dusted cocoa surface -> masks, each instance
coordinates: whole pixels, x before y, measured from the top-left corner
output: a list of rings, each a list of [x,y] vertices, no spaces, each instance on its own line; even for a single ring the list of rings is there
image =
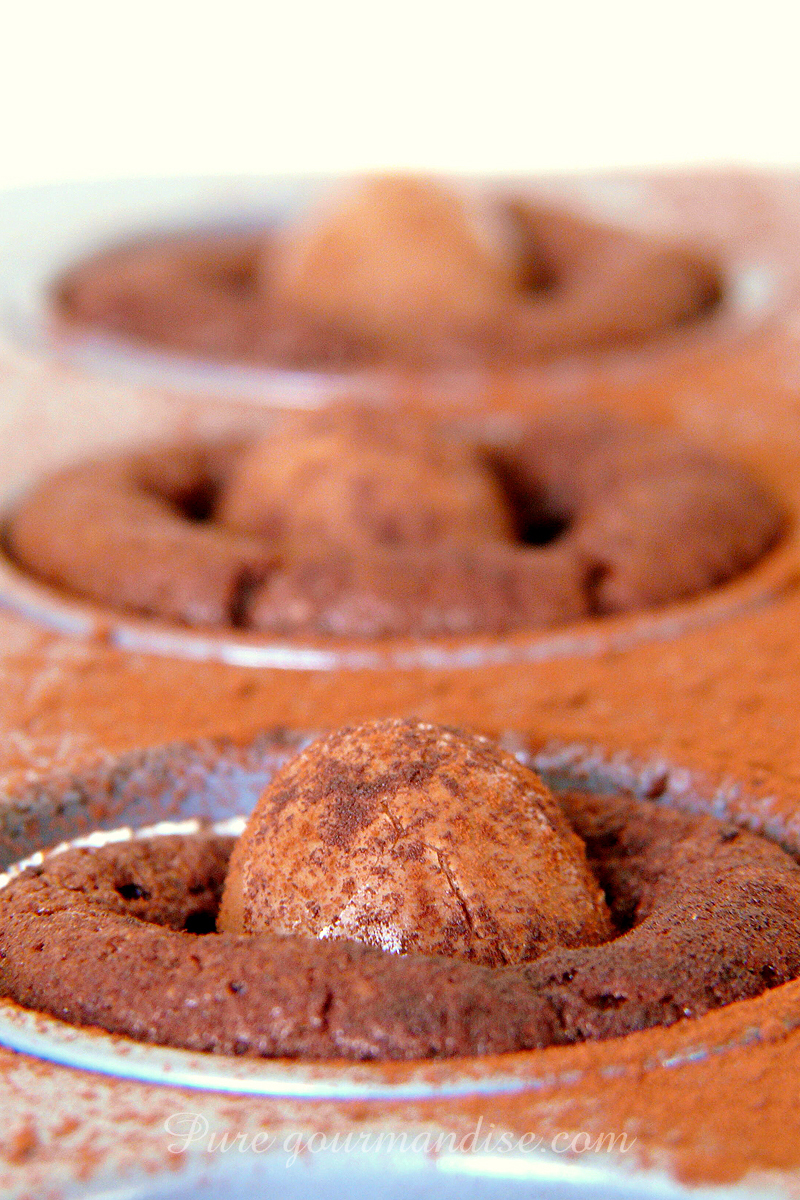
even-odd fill
[[[283,419],[275,428],[245,448],[222,481],[213,502],[213,516],[224,526],[242,534],[277,540],[297,552],[309,547],[342,545],[363,551],[376,548],[435,546],[444,542],[464,545],[510,539],[515,534],[513,510],[478,436],[406,415],[402,420],[377,408],[338,405],[322,411]]]
[[[14,733],[3,748],[4,789],[34,804],[44,774],[93,769],[111,754],[182,738],[231,734],[238,742],[268,724],[314,729],[378,715],[410,713],[493,731],[513,727],[528,734],[545,757],[601,765],[647,789],[767,830],[796,850],[800,845],[797,800],[800,762],[795,731],[798,615],[794,584],[790,576],[773,604],[669,641],[597,654],[506,668],[351,673],[254,672],[232,666],[120,653],[105,645],[64,640],[0,614],[4,637],[2,721]],[[628,1162],[668,1161],[671,1169],[692,1180],[739,1179],[745,1172],[797,1166],[795,1128],[796,983],[677,1026],[603,1043],[519,1055],[502,1067],[544,1079],[540,1090],[512,1099],[354,1106],[315,1105],[313,1118],[299,1102],[216,1100],[180,1092],[181,1103],[227,1129],[313,1129],[422,1128],[428,1119],[466,1135],[481,1115],[517,1131],[636,1129],[638,1141]],[[161,1170],[167,1161],[160,1130],[176,1101],[152,1089],[89,1077],[4,1056],[9,1102],[19,1116],[4,1140],[11,1178],[46,1180],[61,1170],[45,1102],[49,1080],[66,1078],[79,1125],[67,1139],[92,1177],[109,1161]],[[800,414],[787,390],[764,388],[765,372],[775,370],[775,352],[736,361],[733,380],[722,368],[684,392],[642,394],[639,411],[691,428],[705,441],[735,449],[795,512]],[[14,1139],[28,1119],[38,1141],[21,1161]],[[105,1114],[114,1114],[113,1138],[102,1125]],[[796,561],[793,532],[786,552]],[[776,1143],[776,1123],[788,1134]]]
[[[637,343],[699,316],[718,298],[720,283],[709,254],[632,230],[604,225],[564,209],[507,195],[451,193],[433,180],[379,179],[342,189],[310,214],[297,215],[284,226],[248,235],[188,235],[115,248],[72,269],[58,287],[61,313],[74,326],[120,334],[132,341],[198,356],[297,369],[404,364],[413,366],[523,363],[615,344]]]
[[[7,995],[71,1021],[194,1050],[305,1058],[404,1059],[492,1053],[606,1038],[698,1015],[788,981],[800,971],[800,868],[772,843],[710,818],[685,816],[632,798],[565,796],[564,809],[576,835],[585,841],[590,865],[606,891],[616,928],[604,944],[552,949],[528,963],[491,968],[459,958],[393,954],[355,941],[206,932],[216,910],[232,840],[208,835],[168,836],[58,854],[15,878],[0,897],[0,934],[4,948],[0,985]]]
[[[673,434],[586,408],[524,419],[504,441],[407,415],[401,424],[384,411],[343,407],[282,420],[270,433],[243,446],[192,442],[68,468],[36,485],[11,516],[6,537],[14,558],[39,579],[123,611],[152,615],[192,626],[252,629],[266,635],[381,638],[506,632],[552,628],[585,616],[637,610],[692,596],[742,573],[777,542],[785,523],[779,504],[744,469]]]
[[[607,940],[611,932],[604,896],[588,866],[583,845],[571,832],[554,797],[533,772],[483,737],[426,722],[396,719],[345,728],[315,741],[282,769],[262,794],[235,849],[222,898],[217,929],[232,933],[275,933],[350,939],[392,952],[436,954],[496,967],[531,960],[554,948],[593,945]]]
[[[673,228],[702,232],[734,265],[743,259],[773,266],[784,281],[780,308],[769,325],[735,341],[653,363],[639,353],[535,377],[536,402],[560,404],[581,395],[624,415],[660,423],[750,466],[788,507],[791,523],[775,599],[722,621],[659,641],[610,646],[611,634],[632,628],[627,618],[608,618],[607,634],[591,633],[596,652],[503,667],[403,672],[257,672],[222,664],[120,653],[104,642],[69,641],[1,612],[0,706],[2,790],[21,821],[31,812],[48,776],[104,771],[112,755],[176,740],[230,734],[238,743],[269,724],[313,730],[375,716],[404,713],[496,731],[515,727],[550,761],[603,768],[635,787],[769,831],[795,851],[800,847],[800,746],[796,735],[799,603],[795,517],[800,496],[797,325],[800,308],[792,268],[800,241],[800,185],[787,176],[736,178],[702,175],[635,182],[635,202],[655,208]],[[73,1188],[76,1170],[87,1184],[118,1186],[118,1179],[206,1168],[203,1146],[174,1157],[165,1148],[164,1121],[178,1109],[200,1113],[218,1133],[353,1134],[441,1129],[461,1138],[474,1133],[476,1122],[547,1138],[567,1132],[628,1131],[637,1141],[620,1166],[662,1169],[688,1183],[742,1183],[792,1189],[800,1169],[798,982],[690,1021],[609,1041],[484,1059],[475,1077],[506,1070],[532,1086],[521,1095],[374,1103],[235,1098],[105,1079],[0,1050],[0,1094],[8,1119],[0,1131],[3,1187],[38,1198]],[[59,403],[64,413],[55,427],[62,441],[84,415],[93,431],[108,405],[108,388],[84,377],[21,365],[3,351],[0,374],[5,395],[17,397],[26,418],[8,432],[2,452],[13,461],[51,462],[41,451],[41,428]],[[533,400],[505,382],[493,387],[486,403],[512,410]],[[406,1080],[403,1064],[369,1069],[386,1084]],[[193,428],[197,412],[170,402],[169,417]],[[124,436],[149,436],[142,415]],[[133,389],[116,388],[114,402],[132,404]],[[445,1062],[436,1078],[447,1084],[456,1068]],[[605,1155],[590,1155],[589,1168],[609,1165]],[[146,419],[163,411],[150,399]],[[767,564],[755,570],[756,581],[770,574]]]

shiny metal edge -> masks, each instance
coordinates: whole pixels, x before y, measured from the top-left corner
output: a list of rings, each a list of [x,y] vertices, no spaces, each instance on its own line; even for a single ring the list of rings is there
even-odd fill
[[[533,663],[623,651],[640,644],[673,640],[686,634],[766,607],[797,583],[796,548],[791,535],[752,570],[690,600],[620,617],[606,617],[551,631],[511,633],[501,638],[473,635],[421,639],[340,640],[329,648],[312,642],[270,639],[238,632],[194,629],[143,617],[130,616],[66,595],[24,574],[0,548],[0,608],[62,635],[98,640],[123,650],[198,661],[215,661],[246,668],[311,671],[356,670],[458,669]]]
[[[154,1084],[238,1094],[322,1100],[426,1099],[519,1094],[577,1081],[573,1071],[531,1073],[520,1054],[393,1064],[394,1081],[387,1084],[373,1064],[252,1059],[199,1053],[148,1044],[93,1028],[80,1028],[0,998],[0,1045],[61,1065]],[[98,778],[82,782],[57,780],[54,789],[39,788],[34,805],[23,807],[22,835],[9,805],[0,806],[0,822],[7,822],[6,840],[20,849],[0,876],[0,890],[25,867],[76,846],[98,846],[123,840],[196,832],[206,827],[235,837],[264,787],[283,762],[314,738],[311,733],[295,734],[287,746],[283,734],[273,742],[268,735],[250,745],[191,743],[121,758],[106,765]],[[552,748],[535,753],[512,731],[496,739],[511,753],[536,769],[555,790],[574,789],[608,794],[623,789],[618,768]],[[96,824],[97,801],[91,790],[105,794],[108,778],[114,779],[113,792],[123,798],[123,808],[114,807],[114,823],[86,829],[86,813],[92,813]],[[697,1039],[668,1060],[653,1060],[652,1069],[671,1069],[721,1052]],[[170,765],[176,761],[191,764],[192,785],[173,788]],[[73,835],[65,835],[62,800],[65,791],[79,794],[81,802],[67,816]],[[723,1050],[751,1043],[753,1031],[747,1028]],[[39,828],[38,849],[30,848],[30,824]],[[640,786],[646,791],[651,782],[645,770]],[[612,1078],[618,1069],[613,1063],[607,1071]]]

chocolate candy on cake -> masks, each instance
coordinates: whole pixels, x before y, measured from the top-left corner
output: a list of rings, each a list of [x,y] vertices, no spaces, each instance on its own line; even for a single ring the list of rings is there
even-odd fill
[[[503,441],[428,420],[340,406],[278,421],[267,433],[236,444],[186,444],[145,450],[68,468],[33,487],[8,522],[7,544],[18,562],[40,580],[114,608],[202,627],[239,628],[279,636],[383,638],[507,633],[553,628],[583,617],[634,611],[697,595],[751,567],[778,540],[785,522],[777,503],[742,468],[673,434],[582,409],[529,418]]]
[[[503,1052],[607,1038],[691,1018],[794,979],[800,972],[800,868],[778,845],[729,823],[623,795],[550,794],[535,774],[476,736],[411,720],[376,722],[327,736],[290,763],[267,788],[240,842],[214,833],[142,837],[53,854],[14,877],[0,892],[0,994],[65,1020],[163,1044],[218,1053],[326,1059],[410,1059]]]
[[[119,334],[136,341],[197,356],[291,368],[505,366],[648,339],[701,315],[719,296],[715,266],[693,249],[606,224],[514,192],[420,177],[388,176],[351,182],[282,224],[254,233],[189,234],[117,247],[73,268],[60,282],[58,306],[69,325]]]

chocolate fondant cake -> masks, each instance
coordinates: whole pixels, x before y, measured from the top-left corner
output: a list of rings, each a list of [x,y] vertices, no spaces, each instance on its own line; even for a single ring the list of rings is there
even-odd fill
[[[521,362],[646,338],[702,314],[720,291],[715,269],[698,252],[508,194],[447,186],[434,180],[388,176],[353,184],[287,226],[256,233],[170,238],[114,249],[73,269],[60,285],[60,308],[70,323],[123,335],[144,343],[201,356],[291,367],[340,367],[403,362],[416,365]]]
[[[40,483],[22,502],[8,525],[7,542],[17,561],[40,579],[118,609],[200,626],[237,627],[278,635],[391,636],[496,633],[556,626],[584,616],[633,611],[697,594],[746,570],[777,541],[784,522],[778,506],[740,467],[671,433],[585,410],[527,419],[513,439],[492,440],[408,417],[401,423],[379,411],[343,407],[286,419],[263,437],[237,445],[179,445],[72,467]]]
[[[625,796],[564,795],[558,803],[532,772],[482,738],[421,722],[394,720],[343,731],[312,747],[278,774],[259,802],[236,848],[224,892],[221,933],[212,932],[232,842],[216,835],[164,836],[57,854],[18,876],[0,894],[1,992],[68,1020],[186,1048],[237,1054],[400,1059],[507,1051],[616,1036],[694,1016],[784,983],[800,973],[800,867],[778,847],[727,822],[682,814]]]
[[[749,468],[786,511],[781,548],[726,594],[746,602],[689,603],[661,639],[634,635],[652,622],[622,618],[593,626],[589,646],[573,654],[571,637],[557,638],[558,652],[497,666],[511,639],[497,634],[498,658],[394,670],[255,670],[238,662],[119,650],[100,611],[93,640],[45,630],[19,605],[1,612],[3,851],[15,859],[51,839],[136,820],[142,772],[169,816],[191,814],[198,778],[209,771],[207,796],[222,794],[238,774],[209,763],[219,743],[248,746],[260,729],[317,730],[399,713],[530,738],[531,759],[558,773],[566,763],[599,794],[559,795],[559,803],[585,845],[588,865],[611,901],[617,885],[601,874],[616,839],[632,879],[630,842],[618,837],[617,803],[642,816],[640,847],[664,819],[688,831],[663,857],[676,873],[691,830],[715,830],[701,889],[681,877],[675,893],[707,932],[708,961],[690,956],[670,925],[662,939],[683,997],[688,965],[735,983],[712,994],[747,997],[715,1008],[704,994],[691,1020],[668,1008],[666,980],[655,996],[668,1023],[638,1032],[494,1057],[284,1067],[251,1059],[236,1066],[290,1086],[299,1077],[370,1098],[307,1101],[267,1096],[194,1093],[88,1072],[0,1049],[2,1100],[9,1117],[0,1130],[0,1187],[17,1196],[140,1186],[144,1170],[156,1189],[190,1190],[210,1165],[204,1141],[179,1158],[169,1151],[164,1123],[186,1106],[235,1147],[252,1131],[293,1138],[421,1133],[473,1139],[477,1122],[558,1150],[523,1160],[556,1171],[567,1134],[583,1139],[567,1170],[575,1186],[684,1189],[696,1185],[791,1192],[800,1171],[800,1113],[796,1101],[800,1040],[800,982],[769,958],[759,931],[773,929],[772,948],[793,947],[792,931],[765,925],[772,885],[764,874],[743,885],[759,852],[800,854],[800,744],[797,738],[800,470],[797,353],[800,244],[800,181],[791,175],[699,172],[581,182],[589,200],[612,192],[637,228],[664,228],[719,255],[726,281],[718,315],[607,356],[587,354],[535,370],[536,390],[512,391],[491,372],[481,376],[480,411],[529,412],[532,400],[563,405],[581,397],[638,424],[653,423]],[[98,382],[87,370],[63,372],[41,353],[22,359],[2,344],[0,367],[9,404],[2,458],[9,497],[59,461],[163,436],[181,439],[180,453],[148,477],[148,494],[200,533],[209,533],[208,492],[182,487],[186,430],[219,430],[214,404],[201,398],[183,403],[139,384]],[[184,908],[170,900],[176,931],[154,925],[131,884],[146,880],[143,843],[136,847],[136,870],[113,876],[120,911],[92,911],[135,962],[134,933],[206,946],[233,935],[206,933],[221,894],[230,842],[199,853],[182,840],[159,877],[164,888],[173,867]],[[594,1024],[618,1034],[639,1001],[653,1014],[655,994],[609,989],[607,976],[586,975],[577,1002],[560,976],[551,989],[559,1036]],[[212,1188],[236,1188],[239,1162],[261,1183],[275,1162],[243,1147],[237,1155],[214,1155]],[[214,355],[220,326],[202,325],[203,299],[174,327],[175,346]],[[546,956],[621,953],[648,919],[629,927],[610,904],[615,937],[598,945],[546,952]],[[54,936],[29,958],[45,957],[89,1005],[98,1003]],[[732,855],[739,847],[743,860],[721,882],[742,884],[711,912],[717,850]],[[657,547],[657,576],[688,569],[684,533]],[[81,884],[108,870],[111,849],[63,866]],[[242,448],[218,445],[199,477],[223,478]],[[612,1132],[634,1143],[623,1157],[580,1153]],[[400,963],[437,961],[431,956],[356,946],[356,953]],[[535,972],[537,962],[495,967],[453,957],[455,971]],[[182,882],[201,885],[196,860],[215,861],[213,885],[188,902]],[[195,765],[173,777],[165,767],[188,739],[198,746]],[[530,546],[549,550],[559,539],[557,519],[530,530]],[[98,535],[110,580],[128,555]],[[246,943],[308,944],[307,934],[241,936]],[[1,1007],[44,1036],[50,1024],[4,1000]],[[142,1047],[113,1059],[123,1073],[132,1059],[157,1059],[159,1051]],[[582,811],[593,804],[607,823],[596,842]],[[84,1039],[112,1056],[116,1044],[100,1032]],[[362,545],[341,547],[366,571]],[[16,895],[33,927],[33,895]],[[335,958],[347,942],[313,943]],[[162,326],[173,318],[167,289],[159,316]],[[234,612],[247,608],[248,582],[243,579]],[[712,932],[744,914],[746,927],[726,925],[718,943]],[[162,270],[162,243],[153,246],[154,273]],[[512,470],[501,481],[504,495],[515,494]],[[468,1167],[496,1171],[494,1155]],[[140,522],[140,536],[152,545],[149,518]],[[560,487],[577,486],[576,463]],[[184,574],[200,571],[200,548]],[[341,342],[322,361],[341,361]],[[594,593],[613,580],[597,572]],[[286,596],[298,596],[287,567]],[[740,946],[735,965],[723,956]]]

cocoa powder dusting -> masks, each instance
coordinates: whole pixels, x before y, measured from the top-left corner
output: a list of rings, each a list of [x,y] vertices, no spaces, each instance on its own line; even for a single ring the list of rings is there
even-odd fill
[[[232,665],[117,652],[110,644],[70,641],[6,613],[0,614],[1,786],[16,815],[36,833],[35,807],[54,772],[61,780],[104,773],[108,760],[191,739],[231,738],[240,747],[266,727],[315,731],[380,717],[411,716],[498,733],[509,729],[531,744],[538,763],[595,773],[660,797],[665,804],[707,811],[766,832],[796,853],[800,850],[800,743],[796,735],[800,558],[796,530],[800,496],[800,415],[795,328],[800,286],[782,267],[796,259],[800,238],[796,180],[649,181],[676,227],[702,228],[733,266],[748,255],[776,266],[776,278],[787,279],[772,323],[737,340],[691,343],[662,370],[638,353],[625,358],[626,376],[594,360],[574,365],[574,390],[622,416],[664,424],[743,463],[778,498],[790,517],[784,546],[725,591],[719,610],[692,603],[676,611],[674,629],[655,641],[636,635],[641,619],[615,618],[581,627],[595,640],[589,651],[508,665],[384,672],[254,672]],[[800,983],[791,983],[693,1020],[608,1041],[484,1060],[477,1072],[514,1071],[537,1086],[515,1096],[352,1104],[226,1097],[103,1079],[0,1050],[0,1103],[17,1121],[0,1132],[0,1187],[39,1198],[66,1190],[77,1170],[87,1180],[184,1169],[188,1160],[167,1154],[163,1139],[164,1120],[175,1110],[200,1112],[218,1131],[325,1131],[440,1128],[467,1135],[479,1117],[516,1132],[629,1131],[637,1142],[622,1164],[662,1167],[689,1184],[725,1184],[780,1172],[781,1185],[790,1187],[800,1167],[800,1108],[796,1103],[800,1050]],[[25,382],[25,397],[48,402],[56,386],[74,419],[90,383],[46,372]],[[87,821],[99,824],[116,802],[115,783],[106,775],[101,800],[89,789]],[[530,404],[530,395],[498,382],[490,402],[509,409]],[[569,379],[538,376],[542,402],[562,403]],[[388,1085],[408,1079],[406,1064],[381,1064],[373,1075]],[[53,1104],[54,1093],[68,1098],[72,1124],[63,1129],[63,1106]],[[13,386],[18,367],[0,362],[4,385]],[[437,1079],[452,1080],[455,1067],[443,1063]]]

